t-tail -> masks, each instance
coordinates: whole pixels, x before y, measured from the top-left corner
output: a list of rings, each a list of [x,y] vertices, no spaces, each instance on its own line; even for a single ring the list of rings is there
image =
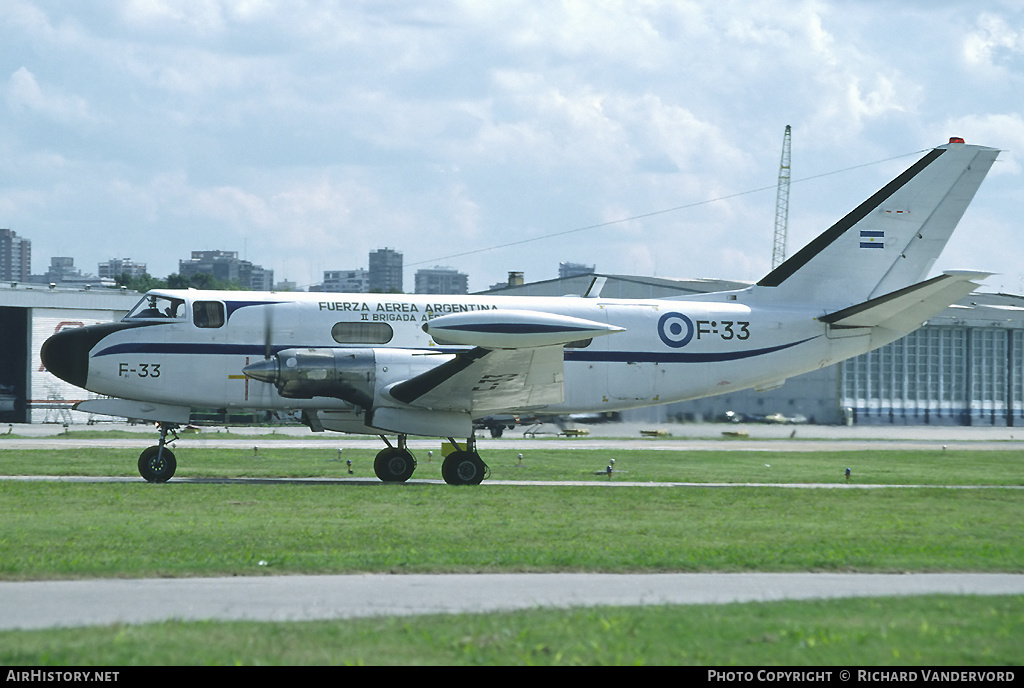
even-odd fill
[[[758,300],[785,302],[813,302],[832,312],[832,323],[838,325],[858,314],[857,323],[867,323],[869,311],[879,317],[892,312],[896,306],[910,306],[919,295],[937,303],[951,297],[940,310],[977,286],[969,281],[989,274],[957,272],[922,282],[938,257],[999,153],[998,149],[966,144],[956,138],[934,149],[757,283]]]

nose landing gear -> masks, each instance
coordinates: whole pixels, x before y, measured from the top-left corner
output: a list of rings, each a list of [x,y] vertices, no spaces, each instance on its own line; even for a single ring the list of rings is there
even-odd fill
[[[139,472],[144,479],[152,483],[160,483],[167,482],[174,474],[176,470],[176,460],[174,454],[166,446],[168,432],[172,435],[172,441],[178,439],[175,430],[179,425],[167,423],[160,423],[160,439],[158,445],[146,448],[140,455],[138,463]]]

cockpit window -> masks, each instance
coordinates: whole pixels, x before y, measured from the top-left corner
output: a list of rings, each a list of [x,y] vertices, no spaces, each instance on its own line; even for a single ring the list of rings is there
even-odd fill
[[[148,294],[123,318],[127,320],[146,320],[150,319],[169,320],[183,319],[185,315],[185,300],[154,294]]]

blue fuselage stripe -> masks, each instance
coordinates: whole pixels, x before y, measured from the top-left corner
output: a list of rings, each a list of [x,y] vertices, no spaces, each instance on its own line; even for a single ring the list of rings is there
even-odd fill
[[[655,363],[703,363],[740,360],[764,355],[790,348],[806,342],[817,337],[810,337],[805,339],[772,347],[731,351],[692,353],[673,351],[590,351],[575,349],[565,349],[564,357],[566,361],[583,362]],[[117,355],[149,355],[158,354],[181,355],[238,355],[263,357],[265,353],[264,345],[242,344],[189,343],[123,343],[109,346],[98,351],[93,357]],[[285,349],[304,348],[292,346],[285,347],[277,346],[272,348],[271,355]],[[463,349],[454,349],[444,353],[456,353]]]
[[[668,352],[614,352],[591,352],[579,350],[566,350],[565,361],[604,362],[646,363],[704,363],[740,360],[764,355],[794,347],[817,337],[811,337],[806,339],[772,347],[734,351],[692,353],[672,351]]]
[[[263,356],[265,352],[265,347],[261,345],[241,344],[180,343],[123,343],[109,346],[97,352],[94,357],[117,355],[145,354],[198,355],[230,355]],[[295,347],[278,347],[271,348],[271,354],[275,354],[282,350]]]

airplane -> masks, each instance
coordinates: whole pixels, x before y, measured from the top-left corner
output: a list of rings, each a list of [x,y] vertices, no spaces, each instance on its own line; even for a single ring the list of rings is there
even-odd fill
[[[374,472],[384,482],[407,482],[417,465],[407,443],[409,436],[445,437],[454,448],[442,462],[442,478],[450,485],[478,485],[490,472],[476,449],[473,420],[503,414],[601,413],[700,398],[749,388],[764,390],[780,386],[788,378],[865,353],[908,334],[977,287],[991,272],[952,271],[924,280],[1000,151],[953,138],[934,149],[752,286],[736,290],[658,299],[602,299],[598,282],[584,295],[560,297],[293,293],[158,289],[148,292],[121,321],[61,330],[45,342],[40,353],[45,367],[57,377],[102,396],[78,403],[77,410],[157,422],[161,439],[139,455],[139,471],[148,482],[166,482],[176,472],[176,457],[166,446],[168,432],[188,422],[192,407],[297,412],[310,430],[379,435],[386,445],[375,457]]]

